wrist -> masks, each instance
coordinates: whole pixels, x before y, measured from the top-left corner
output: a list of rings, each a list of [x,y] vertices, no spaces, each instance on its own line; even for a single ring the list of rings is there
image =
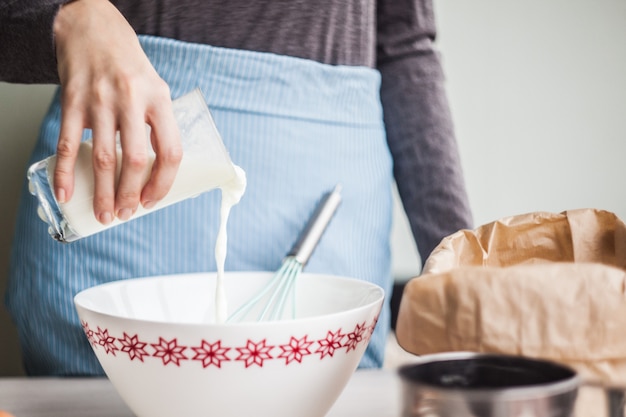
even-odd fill
[[[74,5],[82,0],[71,0],[59,5],[55,18],[53,22],[53,35],[55,39],[62,37],[64,33],[66,33],[68,27],[71,20],[71,16],[73,12]]]

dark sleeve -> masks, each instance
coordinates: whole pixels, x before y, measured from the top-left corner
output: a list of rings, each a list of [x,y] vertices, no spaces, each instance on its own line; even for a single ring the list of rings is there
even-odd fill
[[[61,4],[68,2],[70,0],[0,0],[0,81],[19,83],[58,83],[58,78],[53,33],[53,23]]]
[[[433,46],[436,30],[431,0],[378,0],[377,55],[377,66],[382,75],[381,97],[389,146],[394,160],[394,174],[401,199],[423,263],[442,238],[460,229],[473,227],[473,221],[465,186],[456,139],[444,86],[444,76],[438,55]]]

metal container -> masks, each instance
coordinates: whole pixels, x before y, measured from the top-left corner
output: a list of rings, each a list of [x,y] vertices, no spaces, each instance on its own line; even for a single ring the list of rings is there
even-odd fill
[[[422,356],[423,361],[416,364],[406,365],[399,369],[403,387],[403,417],[572,417],[580,382],[576,372],[567,366],[548,361],[515,356],[468,353],[446,353]]]

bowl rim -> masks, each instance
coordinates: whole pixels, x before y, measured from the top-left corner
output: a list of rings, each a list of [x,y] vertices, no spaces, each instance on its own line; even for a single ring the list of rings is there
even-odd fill
[[[334,317],[370,309],[378,305],[379,315],[385,298],[385,290],[380,286],[374,283],[356,278],[332,274],[309,272],[302,272],[300,276],[311,278],[319,277],[357,283],[378,292],[378,296],[372,302],[342,311],[292,319],[285,319],[269,321],[251,321],[216,323],[191,323],[187,322],[146,319],[111,313],[85,306],[82,300],[87,294],[105,287],[112,287],[145,280],[152,280],[165,279],[183,276],[187,277],[216,276],[215,270],[205,272],[178,273],[129,278],[112,281],[92,286],[79,291],[73,298],[74,305],[78,312],[82,309],[96,315],[103,317],[145,324],[164,325],[173,325],[186,328],[219,328],[276,326],[277,323],[286,324],[295,323],[300,324]],[[253,274],[270,276],[276,273],[271,271],[227,271],[224,276],[243,275]]]

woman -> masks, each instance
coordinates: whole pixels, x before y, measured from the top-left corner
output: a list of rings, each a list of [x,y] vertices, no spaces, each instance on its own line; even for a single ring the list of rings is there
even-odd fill
[[[227,270],[276,270],[322,194],[340,182],[343,187],[343,203],[306,269],[374,281],[390,291],[392,281],[390,263],[391,187],[394,176],[422,259],[426,258],[442,237],[472,224],[438,58],[432,44],[436,33],[430,0],[232,1],[166,0],[116,1],[98,0],[5,2],[0,3],[0,55],[11,59],[0,67],[0,79],[12,82],[61,82],[45,120],[31,163],[58,151],[55,194],[60,202],[71,199],[76,150],[81,139],[94,137],[95,214],[102,223],[129,219],[139,204],[149,207],[164,196],[171,185],[181,158],[179,138],[169,100],[200,86],[234,162],[247,172],[247,193],[230,215]],[[32,375],[82,375],[102,372],[83,335],[71,301],[75,292],[106,281],[152,275],[216,270],[212,252],[217,227],[219,194],[209,193],[65,246],[48,239],[45,224],[36,221],[36,202],[24,189],[16,229],[6,303],[18,326],[26,371]],[[381,366],[389,323],[389,305],[385,305],[361,367]],[[158,155],[150,178],[146,184],[136,175],[145,165],[144,122],[152,127],[151,143]],[[114,137],[119,129],[123,151],[119,184],[115,185]]]

